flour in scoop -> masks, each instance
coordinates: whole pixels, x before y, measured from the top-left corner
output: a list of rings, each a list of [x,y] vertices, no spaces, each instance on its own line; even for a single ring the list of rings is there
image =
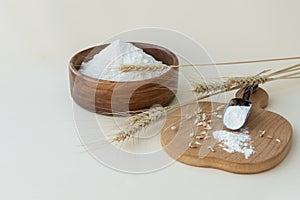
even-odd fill
[[[249,112],[251,108],[250,106],[229,106],[225,111],[224,115],[223,116],[223,122],[225,126],[229,129],[233,130],[237,130],[241,128],[243,126],[247,119]]]
[[[225,151],[229,153],[233,153],[236,152],[244,154],[245,159],[247,159],[252,155],[255,153],[254,147],[252,146],[251,142],[251,138],[247,133],[239,132],[231,132],[223,130],[221,130],[213,132],[213,137],[220,143],[219,146]]]
[[[137,81],[144,80],[152,78],[157,77],[167,72],[169,69],[158,71],[133,71],[124,73],[119,70],[119,67],[122,65],[156,63],[162,64],[150,55],[147,54],[141,49],[137,47],[130,43],[120,40],[116,40],[109,45],[93,57],[93,59],[87,62],[82,63],[81,67],[79,70],[79,72],[87,76],[103,80],[124,82],[133,81]]]

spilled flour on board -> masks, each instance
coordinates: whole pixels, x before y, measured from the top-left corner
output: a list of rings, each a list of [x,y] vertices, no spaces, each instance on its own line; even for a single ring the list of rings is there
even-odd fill
[[[245,158],[246,159],[247,159],[252,155],[255,153],[254,147],[252,146],[252,142],[251,138],[248,133],[250,132],[246,129],[242,129],[241,132],[232,132],[224,130],[220,130],[213,132],[213,137],[219,142],[219,146],[225,151],[229,153],[233,153],[236,152],[244,154]]]

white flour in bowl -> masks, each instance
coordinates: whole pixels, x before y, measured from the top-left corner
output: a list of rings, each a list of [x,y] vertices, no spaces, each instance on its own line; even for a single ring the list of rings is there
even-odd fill
[[[137,81],[144,80],[160,76],[170,69],[166,69],[159,71],[141,71],[121,72],[119,69],[120,65],[138,64],[157,63],[163,63],[156,60],[152,56],[147,54],[141,49],[137,47],[130,43],[125,42],[120,40],[116,40],[93,57],[93,59],[87,62],[82,63],[81,67],[79,70],[79,72],[87,76],[103,80],[124,82],[133,81]]]

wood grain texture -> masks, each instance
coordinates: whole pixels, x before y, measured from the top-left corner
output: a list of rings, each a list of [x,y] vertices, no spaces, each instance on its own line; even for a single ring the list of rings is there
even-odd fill
[[[97,46],[82,51],[74,55],[71,59],[69,65],[70,88],[72,97],[77,104],[90,111],[102,114],[109,114],[130,111],[134,111],[151,107],[153,105],[158,104],[164,106],[168,105],[174,98],[177,91],[178,77],[178,69],[172,69],[158,77],[140,81],[124,82],[120,82],[100,80],[86,76],[78,72],[82,62],[86,62],[93,58],[93,56],[97,54],[109,44]],[[175,54],[167,49],[156,45],[143,43],[132,43],[136,46],[142,49],[146,53],[152,55],[157,60],[161,61],[165,64],[170,65],[178,65],[178,59]]]
[[[184,123],[179,123],[180,119],[180,115],[183,109],[190,109],[182,107],[176,110],[168,115],[161,137],[161,142],[165,150],[171,157],[180,162],[193,166],[214,168],[240,174],[250,174],[262,172],[271,169],[280,163],[285,158],[288,153],[292,143],[292,126],[286,119],[275,113],[262,109],[268,106],[268,95],[263,89],[258,89],[249,100],[253,102],[253,107],[248,120],[245,126],[249,128],[250,134],[256,153],[249,157],[249,159],[245,159],[244,155],[240,153],[228,153],[218,146],[218,142],[213,137],[210,139],[205,141],[201,147],[194,149],[188,147],[188,145],[192,139],[189,135],[191,131],[191,123],[192,125],[195,118],[189,120],[186,118]],[[215,110],[222,103],[206,102],[202,102],[198,105],[203,111],[208,113]],[[216,130],[226,130],[222,123],[222,119],[215,117],[213,114],[211,117],[213,130],[209,131],[209,134]],[[179,129],[176,131],[172,131],[169,127],[175,124]],[[206,152],[205,157],[201,158],[199,156],[199,148],[202,152]],[[264,137],[260,137],[260,130],[266,130]],[[199,127],[194,130],[199,134],[203,129]],[[209,151],[208,146],[213,146],[215,152]],[[241,98],[241,92],[238,92],[236,96]],[[223,110],[218,114],[222,114]],[[191,110],[192,114],[195,111]]]

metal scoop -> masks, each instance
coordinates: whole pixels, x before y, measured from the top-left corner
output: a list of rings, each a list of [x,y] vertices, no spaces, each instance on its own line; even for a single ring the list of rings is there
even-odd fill
[[[248,118],[249,115],[252,107],[252,103],[249,100],[251,95],[255,92],[258,87],[258,85],[254,85],[256,86],[248,86],[244,88],[244,93],[242,98],[235,98],[230,100],[225,109],[223,115],[223,125],[227,128],[231,130],[237,130],[243,127]]]

